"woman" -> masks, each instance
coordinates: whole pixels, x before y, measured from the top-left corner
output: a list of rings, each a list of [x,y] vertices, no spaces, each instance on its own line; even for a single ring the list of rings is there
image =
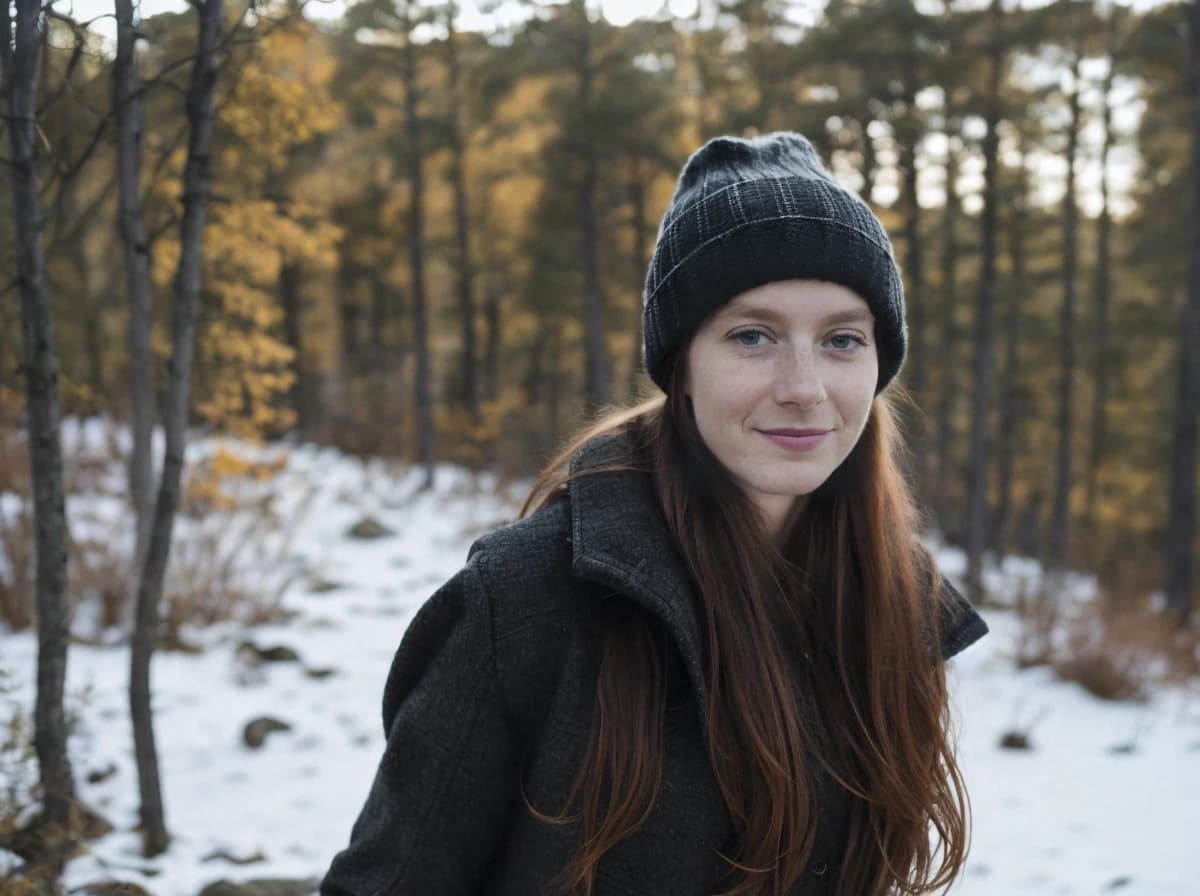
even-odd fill
[[[337,856],[321,887],[324,896],[394,894],[830,894],[865,896],[940,890],[959,872],[966,850],[966,797],[948,736],[945,660],[987,632],[981,618],[940,577],[917,539],[917,516],[895,458],[900,447],[885,389],[899,371],[906,347],[901,281],[883,228],[864,203],[832,181],[807,139],[791,132],[751,139],[715,138],[686,163],[659,232],[644,296],[644,354],[648,373],[666,396],[611,416],[590,429],[543,474],[521,520],[476,542],[465,567],[424,606],[403,638],[383,693],[386,750],[348,848]]]

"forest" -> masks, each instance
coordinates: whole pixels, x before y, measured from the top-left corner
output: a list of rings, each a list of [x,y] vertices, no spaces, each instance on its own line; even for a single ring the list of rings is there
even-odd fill
[[[1050,574],[1031,609],[1048,632],[1068,570],[1095,575],[1106,638],[1154,620],[1168,640],[1195,628],[1195,474],[1200,393],[1200,3],[1000,0],[712,0],[667,4],[615,25],[587,0],[496,3],[466,10],[458,1],[362,0],[315,16],[302,0],[190,0],[186,12],[141,12],[132,0],[85,21],[65,3],[5,0],[0,24],[5,132],[0,149],[0,496],[21,495],[33,514],[22,522],[0,511],[0,631],[29,631],[37,618],[65,620],[87,596],[78,584],[84,548],[64,533],[61,420],[107,417],[131,428],[127,499],[138,517],[137,585],[117,575],[105,620],[141,620],[131,640],[146,702],[154,613],[173,597],[164,584],[175,509],[218,500],[183,468],[185,441],[210,434],[258,445],[313,443],[414,468],[429,489],[447,463],[515,482],[533,476],[580,423],[601,410],[652,394],[640,359],[642,289],[660,218],[688,152],[714,134],[805,133],[838,178],[870,203],[889,231],[904,278],[910,349],[900,380],[908,469],[932,533],[965,552],[969,596],[986,607],[985,568],[1007,554],[1036,558]],[[48,793],[70,773],[50,752],[38,755]],[[1023,663],[1045,661],[1050,644],[1032,637]],[[42,646],[66,641],[64,621],[38,633]],[[166,440],[161,457],[150,452],[156,426]],[[154,853],[153,807],[147,821],[147,854]],[[148,717],[138,743],[154,752]]]

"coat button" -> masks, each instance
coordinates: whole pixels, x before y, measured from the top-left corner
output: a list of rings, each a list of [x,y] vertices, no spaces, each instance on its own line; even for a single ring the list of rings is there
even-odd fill
[[[825,874],[828,869],[827,863],[819,862],[812,867],[812,873],[817,876],[821,876]]]

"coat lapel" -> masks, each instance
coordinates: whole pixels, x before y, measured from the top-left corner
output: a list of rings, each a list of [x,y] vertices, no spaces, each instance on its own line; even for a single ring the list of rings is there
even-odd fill
[[[700,625],[695,612],[695,600],[690,579],[664,521],[649,471],[639,459],[628,437],[617,434],[592,440],[577,454],[571,465],[570,498],[574,572],[580,577],[595,582],[631,598],[662,622],[681,655],[703,722],[707,728],[707,692],[703,670]]]

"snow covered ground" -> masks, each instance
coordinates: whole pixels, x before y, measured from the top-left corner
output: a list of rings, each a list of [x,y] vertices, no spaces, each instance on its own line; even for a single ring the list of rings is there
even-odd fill
[[[457,470],[443,467],[434,493],[417,493],[417,479],[312,446],[293,447],[276,485],[294,495],[280,507],[298,516],[293,539],[274,556],[299,572],[282,597],[289,621],[246,630],[229,624],[190,634],[206,648],[201,654],[157,653],[153,665],[155,719],[171,848],[155,861],[141,859],[136,824],[137,794],[126,700],[128,654],[122,648],[72,646],[68,671],[68,703],[81,717],[70,746],[82,796],[118,828],[67,867],[67,885],[114,878],[136,881],[157,896],[195,896],[204,885],[220,878],[318,877],[346,841],[383,745],[378,706],[386,670],[405,626],[422,601],[459,566],[473,537],[513,515],[514,501]],[[1143,705],[1104,703],[1038,669],[1015,671],[1011,658],[1017,628],[1011,613],[987,613],[993,633],[952,662],[961,759],[973,803],[974,843],[965,874],[953,891],[960,896],[1121,893],[1130,896],[1194,896],[1200,892],[1200,688],[1161,690]],[[32,708],[35,648],[32,634],[0,634],[0,669],[8,673],[12,699]],[[248,666],[238,658],[242,640],[294,648],[301,661]],[[260,714],[276,717],[292,727],[269,735],[260,750],[243,743],[243,724]],[[395,533],[373,541],[346,538],[346,529],[371,515]],[[1030,751],[999,748],[1003,733],[1033,723]],[[98,501],[91,516],[121,538],[112,506]],[[111,767],[112,773],[95,784],[86,776]],[[942,552],[949,573],[958,559]],[[262,856],[248,865],[230,861]],[[322,678],[306,672],[333,669]]]

